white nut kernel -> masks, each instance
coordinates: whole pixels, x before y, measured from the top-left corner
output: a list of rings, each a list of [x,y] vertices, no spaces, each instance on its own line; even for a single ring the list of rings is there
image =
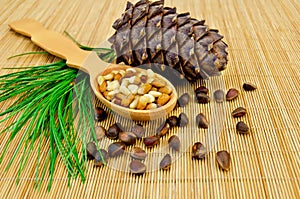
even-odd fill
[[[114,74],[113,73],[109,73],[109,74],[103,76],[104,79],[107,80],[112,80],[114,76]]]
[[[122,77],[123,76],[119,73],[118,73],[114,75],[114,80],[120,80]]]
[[[128,88],[132,94],[137,94],[139,86],[138,88],[138,86],[134,84],[130,84],[129,86],[128,84]]]
[[[112,90],[114,91],[109,91],[107,94],[107,96],[111,98],[111,100],[114,96],[116,94],[120,91],[117,90]]]
[[[131,76],[133,77],[127,78],[130,84],[131,83],[132,84],[134,82],[135,76]]]
[[[129,78],[127,79],[129,79],[129,83],[134,84],[139,84],[141,81],[139,77],[133,76]]]
[[[129,108],[134,109],[136,108],[139,100],[140,96],[136,95],[134,99],[129,106]]]
[[[158,88],[160,89],[158,91],[162,93],[169,94],[173,93],[172,92],[172,90],[169,86],[165,86],[165,87]]]
[[[128,107],[134,99],[136,97],[132,94],[131,94],[127,96],[121,100],[121,105],[125,107]]]
[[[147,74],[149,78],[156,76],[155,75],[155,74],[151,69],[147,69]]]
[[[126,72],[129,72],[136,73],[136,70],[133,68],[128,68],[127,67]]]
[[[147,101],[147,103],[151,103],[155,101],[155,97],[152,95],[148,94],[144,94],[143,97],[146,97]]]
[[[98,76],[97,81],[100,86],[105,80],[103,76]]]
[[[152,87],[150,91],[157,91],[159,90],[155,87]]]
[[[148,77],[148,78],[146,82],[146,83],[150,83],[154,81],[154,78]]]
[[[125,95],[127,96],[127,95],[131,94],[130,90],[126,87],[124,86],[120,86],[119,91]]]
[[[121,83],[121,86],[123,86],[127,87],[129,84],[129,79],[128,78],[124,78]]]
[[[156,100],[157,105],[162,106],[166,104],[170,99],[170,96],[164,93],[163,95],[162,93],[162,95],[158,97],[157,102]]]
[[[106,86],[107,91],[112,91],[117,89],[121,86],[120,85],[118,80],[113,80],[115,81],[107,81],[107,88]]]
[[[147,105],[145,109],[147,110],[151,110],[157,108],[157,104],[153,103],[151,103]]]
[[[164,87],[166,83],[163,81],[159,79],[155,79],[155,80],[151,82],[151,85],[158,88]]]
[[[126,96],[125,95],[121,93],[117,93],[117,95],[116,93],[114,97],[121,100],[125,98]]]
[[[100,92],[105,92],[106,91],[107,83],[106,81],[103,81],[102,84],[99,85],[99,88]]]
[[[148,95],[149,94],[152,95],[154,97],[158,97],[163,94],[157,91],[149,91]]]
[[[146,108],[144,107],[146,107],[148,102],[148,98],[144,96],[141,96],[139,99],[138,103],[136,108],[139,110],[142,110]]]
[[[141,95],[148,93],[151,89],[152,87],[153,86],[147,83],[142,85],[141,85],[138,90],[138,94],[142,94]]]
[[[141,83],[141,79],[139,77],[135,77],[134,84],[138,84],[137,85]]]
[[[108,92],[106,91],[105,91],[102,93],[105,98],[110,101],[112,98],[108,96]]]

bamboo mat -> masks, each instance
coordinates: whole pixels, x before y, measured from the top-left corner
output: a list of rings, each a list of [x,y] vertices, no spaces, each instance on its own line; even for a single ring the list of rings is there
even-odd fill
[[[198,105],[195,110],[199,110],[213,116],[209,119],[219,123],[214,127],[216,143],[211,144],[212,148],[205,160],[195,161],[191,159],[191,145],[197,141],[208,142],[208,132],[196,129],[184,130],[183,139],[186,150],[181,151],[169,171],[161,171],[154,169],[139,177],[132,176],[127,171],[126,163],[116,159],[111,167],[95,168],[90,163],[85,184],[81,183],[80,179],[72,180],[68,189],[67,173],[62,162],[58,160],[52,188],[47,192],[47,178],[39,191],[34,189],[35,172],[34,159],[28,162],[21,177],[20,183],[16,186],[16,177],[18,169],[18,158],[7,172],[3,171],[9,159],[8,155],[0,166],[0,198],[197,198],[300,198],[300,68],[300,1],[296,0],[190,0],[186,1],[174,0],[166,0],[165,5],[176,6],[179,12],[189,11],[194,18],[205,19],[209,27],[219,29],[229,47],[229,61],[227,69],[216,79],[209,80],[208,85],[227,89],[234,87],[242,91],[242,82],[252,82],[259,87],[255,92],[242,92],[238,99],[224,104],[220,108],[214,102],[206,106]],[[89,0],[65,1],[51,0],[0,0],[0,67],[27,66],[53,62],[53,56],[29,56],[10,60],[6,60],[9,56],[29,51],[40,50],[28,40],[9,30],[8,23],[21,18],[34,18],[42,22],[48,28],[61,32],[66,30],[82,43],[88,45],[96,45],[107,39],[114,32],[110,25],[122,14],[127,1]],[[230,111],[239,106],[247,107],[248,113],[243,119],[252,128],[249,135],[240,135],[235,132],[235,124],[240,120],[230,117]],[[223,149],[228,150],[232,157],[232,165],[228,172],[221,171],[215,163],[215,152]],[[3,133],[0,137],[0,153],[9,136]],[[13,146],[18,144],[18,137],[9,149],[8,154],[13,154]],[[12,102],[8,101],[0,105],[2,111]],[[107,120],[99,124],[108,127],[112,121]],[[219,108],[224,111],[221,116],[213,112]],[[161,157],[159,151],[157,156],[154,155],[153,160],[159,161]],[[0,70],[2,75],[13,71],[7,70]],[[178,114],[183,110],[175,110],[173,114]],[[180,133],[180,130],[174,130],[173,134]]]

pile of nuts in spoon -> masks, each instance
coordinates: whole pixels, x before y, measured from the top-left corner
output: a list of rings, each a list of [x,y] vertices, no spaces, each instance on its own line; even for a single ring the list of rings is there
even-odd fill
[[[164,105],[171,99],[172,89],[168,86],[166,82],[161,79],[150,69],[143,71],[137,70],[133,68],[129,68],[124,70],[113,71],[105,75],[100,75],[97,79],[99,87],[99,90],[106,99],[116,104],[127,108],[141,110],[149,110],[154,109],[160,107]]]

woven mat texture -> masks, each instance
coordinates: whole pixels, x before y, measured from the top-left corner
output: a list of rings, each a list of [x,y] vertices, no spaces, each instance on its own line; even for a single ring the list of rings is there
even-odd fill
[[[205,19],[210,28],[218,28],[228,46],[229,60],[227,68],[215,82],[221,81],[224,89],[236,88],[241,91],[238,99],[224,103],[225,113],[224,122],[215,128],[218,138],[205,159],[201,161],[191,160],[191,145],[197,141],[205,142],[207,132],[196,128],[194,133],[186,134],[183,142],[186,147],[174,162],[169,172],[155,170],[138,177],[111,167],[94,168],[90,162],[85,184],[81,183],[80,179],[72,180],[68,188],[67,171],[59,158],[51,190],[47,191],[47,177],[39,191],[34,189],[35,171],[35,158],[29,161],[22,174],[19,185],[15,185],[18,167],[21,156],[17,156],[16,161],[8,171],[4,171],[14,149],[21,137],[17,137],[12,143],[0,167],[0,198],[300,198],[300,60],[300,0],[292,0],[165,0],[165,6],[176,6],[178,12],[190,12],[194,18]],[[23,18],[33,18],[43,23],[48,28],[62,33],[65,29],[82,44],[94,46],[107,39],[114,31],[111,25],[122,13],[126,5],[126,0],[111,1],[107,0],[65,0],[0,0],[0,68],[7,67],[36,65],[54,62],[53,56],[40,55],[23,57],[7,60],[7,57],[20,53],[41,50],[29,40],[11,31],[8,26],[10,22]],[[235,119],[230,116],[230,111],[239,106],[247,107],[248,113],[242,120],[249,124],[251,131],[249,135],[236,134],[235,125],[240,119]],[[215,152],[223,149],[228,150],[232,157],[231,168],[226,173],[219,168],[215,161]],[[253,92],[244,92],[241,85],[245,82],[252,82],[259,88]],[[216,104],[212,103],[206,106],[196,105],[200,110],[209,114]],[[8,134],[0,134],[0,154],[8,138]],[[128,164],[117,160],[113,165],[126,171]],[[0,105],[1,112],[14,101],[9,100]],[[113,121],[108,119],[99,124],[108,127]],[[13,121],[13,117],[1,126],[0,130]],[[13,71],[1,69],[0,74],[7,74]],[[207,84],[213,88],[215,83],[212,78]],[[188,106],[185,111],[193,115],[191,111]],[[175,110],[174,114],[179,114],[181,110]],[[102,143],[107,146],[109,140]],[[159,161],[160,157],[152,159]],[[198,82],[195,86],[204,82]]]

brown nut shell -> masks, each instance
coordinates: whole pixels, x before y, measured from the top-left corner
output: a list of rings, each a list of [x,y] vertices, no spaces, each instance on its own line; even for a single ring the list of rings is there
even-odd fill
[[[158,128],[156,134],[157,136],[162,137],[166,135],[169,131],[170,127],[170,124],[166,122],[164,123],[160,126]]]
[[[197,93],[196,95],[196,99],[198,103],[202,104],[206,104],[210,102],[210,98],[207,94],[203,93]]]
[[[200,142],[196,142],[192,147],[192,158],[197,159],[201,159],[205,157],[207,153],[207,150],[205,146]]]
[[[166,154],[161,161],[159,167],[160,165],[160,169],[165,170],[171,169],[170,168],[172,163],[172,159],[170,155],[171,154]]]
[[[229,101],[233,100],[238,97],[239,93],[239,91],[237,89],[233,88],[232,88],[228,90],[226,96],[226,100]]]
[[[160,137],[155,135],[153,135],[151,136],[145,137],[143,141],[146,147],[152,147],[158,144],[160,139]]]
[[[106,129],[102,126],[95,126],[94,131],[95,129],[95,132],[96,140],[99,141],[104,137],[106,133]]]
[[[140,160],[145,160],[147,156],[147,153],[142,148],[138,147],[133,147],[130,153],[130,155],[133,159]]]
[[[141,138],[143,137],[146,130],[145,129],[141,124],[136,124],[131,128],[131,132],[133,132],[139,140]]]
[[[190,99],[190,97],[188,93],[186,93],[182,94],[178,99],[178,103],[177,101],[179,107],[183,107],[187,105],[189,103]]]
[[[86,148],[87,154],[88,159],[93,159],[95,158],[95,154],[97,150],[96,144],[93,142],[89,142],[86,144]]]
[[[198,93],[201,93],[208,94],[209,90],[207,87],[203,86],[200,86],[196,88],[195,91],[196,95]]]
[[[106,136],[110,139],[114,139],[113,140],[117,139],[119,134],[122,130],[122,125],[119,123],[114,123],[114,124],[110,126],[106,132]]]
[[[199,128],[207,129],[209,125],[209,124],[208,120],[207,120],[205,115],[203,113],[199,113],[196,117],[196,124],[197,124]]]
[[[228,152],[224,150],[220,151],[219,150],[216,154],[216,161],[220,167],[221,168],[227,171],[230,169],[231,158],[229,152]]]
[[[108,160],[109,156],[107,151],[103,149],[100,149],[101,155],[100,154],[98,150],[96,151],[95,156],[94,162],[94,166],[99,167],[105,164],[106,164],[107,160]],[[101,157],[102,155],[102,159]]]
[[[257,86],[249,82],[243,84],[243,89],[246,91],[253,91],[257,89]]]
[[[108,148],[108,153],[110,157],[115,157],[119,156],[123,154],[125,149],[125,144],[122,142],[115,142],[111,144],[110,144]]]
[[[188,125],[189,120],[186,114],[184,113],[180,113],[180,115],[178,117],[178,122],[180,127],[183,127]]]
[[[231,115],[235,118],[244,116],[247,112],[245,108],[241,107],[240,107],[236,108],[236,109],[232,111]]]
[[[238,133],[245,134],[249,133],[249,128],[247,124],[242,121],[241,121],[237,123],[236,128],[236,129]]]
[[[132,145],[136,143],[136,140],[137,138],[135,134],[131,132],[120,132],[119,135],[119,140],[126,144],[127,145]]]
[[[131,173],[137,175],[141,175],[145,173],[146,171],[146,165],[141,162],[137,160],[133,160],[130,164],[129,166],[130,170]]]
[[[168,141],[170,148],[171,148],[176,151],[180,151],[180,147],[181,143],[179,137],[175,135],[171,136],[168,140]]]

